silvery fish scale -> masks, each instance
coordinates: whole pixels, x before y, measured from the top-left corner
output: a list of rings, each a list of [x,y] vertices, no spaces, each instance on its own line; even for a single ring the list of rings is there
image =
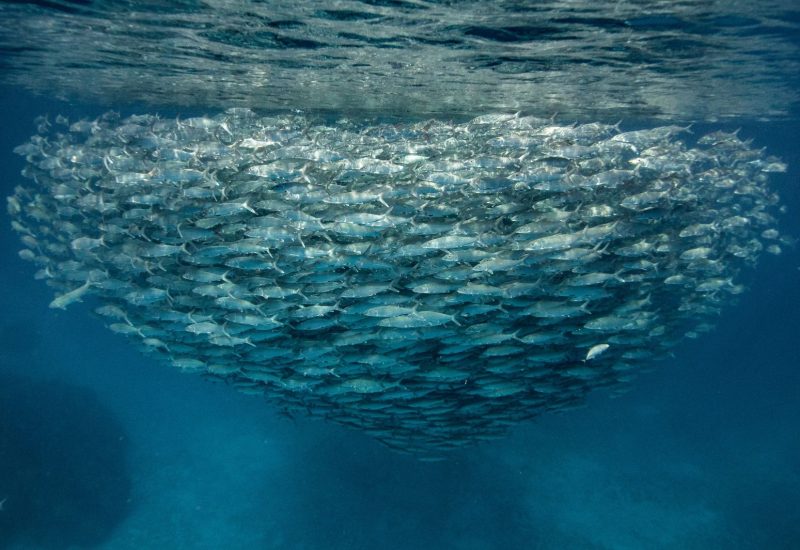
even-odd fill
[[[567,127],[531,117],[492,114],[464,123],[433,121],[403,124],[316,120],[297,115],[265,118],[239,107],[216,116],[173,120],[145,114],[122,119],[111,113],[91,122],[40,121],[39,134],[16,150],[28,160],[23,174],[32,180],[8,199],[9,212],[26,248],[20,253],[39,267],[38,275],[57,291],[52,307],[66,307],[90,294],[102,303],[97,311],[112,328],[177,367],[224,379],[245,392],[263,394],[290,410],[304,410],[368,432],[395,449],[429,454],[500,436],[512,424],[547,411],[578,406],[592,388],[607,387],[619,394],[640,369],[667,354],[680,340],[710,329],[722,306],[742,290],[738,275],[764,251],[781,252],[773,214],[779,199],[768,187],[767,176],[786,167],[732,134],[719,132],[698,138],[675,126],[625,132],[599,123]]]

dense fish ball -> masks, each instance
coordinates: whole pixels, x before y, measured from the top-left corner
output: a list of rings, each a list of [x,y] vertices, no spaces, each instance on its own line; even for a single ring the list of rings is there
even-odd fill
[[[774,227],[778,198],[767,186],[767,176],[786,167],[733,134],[719,132],[696,138],[684,128],[670,126],[627,132],[599,123],[565,126],[532,117],[486,115],[463,124],[434,121],[394,124],[315,121],[300,115],[265,117],[237,107],[217,116],[170,120],[148,115],[39,123],[40,134],[15,150],[28,159],[23,174],[32,181],[8,198],[8,210],[25,247],[20,256],[38,265],[37,275],[57,291],[51,307],[63,308],[91,293],[103,303],[96,311],[115,330],[181,369],[227,380],[244,392],[263,394],[290,410],[303,410],[366,431],[397,450],[431,454],[500,435],[513,423],[552,410],[578,406],[592,388],[605,386],[621,392],[640,368],[665,355],[684,337],[706,332],[724,304],[741,291],[740,269],[753,265],[762,250],[779,253],[782,239]]]

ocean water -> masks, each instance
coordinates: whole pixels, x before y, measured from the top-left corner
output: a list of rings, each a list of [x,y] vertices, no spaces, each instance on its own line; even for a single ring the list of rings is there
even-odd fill
[[[764,254],[744,278],[748,290],[722,312],[713,331],[682,342],[671,357],[640,376],[629,393],[611,400],[603,389],[592,394],[584,407],[515,426],[506,438],[453,452],[445,462],[427,463],[393,452],[362,433],[316,419],[285,415],[271,402],[154,362],[91,316],[92,298],[63,310],[48,309],[53,291],[33,278],[34,266],[18,258],[19,240],[4,212],[0,224],[0,541],[0,548],[97,548],[454,549],[745,549],[800,548],[800,248],[787,245],[779,256]],[[797,100],[800,84],[791,53],[797,51],[799,13],[774,2],[747,16],[722,3],[685,15],[688,3],[653,2],[649,13],[616,13],[625,3],[599,4],[569,17],[599,17],[629,22],[628,42],[653,32],[661,41],[639,59],[620,61],[622,74],[592,71],[592,51],[608,65],[622,46],[574,31],[567,20],[552,24],[569,37],[567,52],[540,54],[557,68],[523,55],[535,30],[557,48],[544,26],[503,21],[529,12],[506,5],[477,23],[451,20],[447,32],[477,38],[466,44],[427,28],[436,17],[418,14],[426,5],[454,18],[450,4],[403,2],[329,6],[321,19],[332,27],[307,32],[313,9],[305,4],[283,28],[302,35],[282,39],[254,31],[242,38],[251,48],[232,45],[242,19],[228,20],[207,64],[124,63],[139,38],[153,56],[171,43],[179,50],[178,29],[205,28],[187,14],[218,8],[224,17],[245,17],[244,5],[253,10],[273,9],[289,21],[282,3],[183,3],[170,15],[166,3],[152,1],[140,6],[139,17],[161,13],[167,21],[157,36],[128,34],[113,25],[117,12],[80,14],[91,2],[51,2],[3,12],[0,152],[3,196],[27,181],[19,174],[25,161],[11,150],[33,134],[33,118],[44,113],[94,117],[109,109],[190,116],[241,103],[270,110],[298,108],[353,113],[358,105],[334,76],[365,82],[363,107],[373,116],[441,117],[475,115],[495,110],[556,115],[561,122],[622,119],[628,125],[694,120],[694,131],[736,130],[788,164],[788,171],[771,179],[788,211],[780,220],[781,233],[800,238],[800,113]],[[419,31],[420,37],[382,54],[389,39],[358,13],[393,9],[403,13],[385,24]],[[93,57],[75,27],[46,26],[47,20],[86,22],[108,21],[108,43]],[[330,52],[307,41],[323,41],[317,33],[368,44],[375,73],[365,81],[360,48],[337,43],[345,62],[332,69]],[[237,74],[231,67],[251,68],[267,53],[275,71],[275,95],[252,91],[252,70]],[[44,34],[48,43],[76,46],[59,52],[13,30],[21,19]],[[544,70],[556,70],[544,104],[528,89],[545,80]],[[448,69],[452,56],[485,64],[484,70]],[[319,91],[299,93],[299,76],[326,84]],[[414,49],[431,34],[441,37],[433,52]],[[408,64],[381,73],[396,58]],[[543,9],[536,22],[557,19]],[[701,33],[698,22],[717,25]]]

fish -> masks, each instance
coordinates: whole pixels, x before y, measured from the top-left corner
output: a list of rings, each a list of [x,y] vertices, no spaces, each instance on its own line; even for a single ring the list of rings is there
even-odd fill
[[[741,275],[764,253],[777,253],[789,241],[777,228],[782,206],[769,177],[786,169],[783,163],[735,136],[716,133],[689,141],[679,126],[625,129],[599,122],[565,125],[516,114],[487,114],[465,122],[428,121],[387,123],[344,119],[329,123],[294,113],[262,117],[244,108],[185,120],[109,114],[90,121],[38,126],[38,134],[15,150],[25,158],[24,182],[5,201],[12,226],[25,248],[21,255],[57,293],[49,307],[66,308],[90,293],[99,303],[95,311],[110,329],[180,370],[223,379],[241,392],[262,394],[287,411],[305,411],[365,431],[393,449],[426,457],[502,436],[514,424],[547,412],[579,406],[591,390],[620,394],[640,370],[668,357],[682,339],[700,337],[744,288]]]
[[[594,359],[602,354],[610,348],[610,345],[607,343],[601,343],[593,346],[588,350],[585,357],[583,361],[585,362]]]
[[[65,309],[74,302],[81,301],[82,297],[87,293],[93,284],[91,281],[87,280],[84,284],[80,286],[55,297],[49,304],[49,308]]]

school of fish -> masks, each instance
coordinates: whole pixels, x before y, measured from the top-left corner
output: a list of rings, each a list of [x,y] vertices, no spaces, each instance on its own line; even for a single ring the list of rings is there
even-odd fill
[[[241,107],[217,115],[182,119],[108,113],[94,120],[39,119],[38,134],[14,150],[28,160],[22,174],[31,180],[8,198],[8,212],[24,246],[19,255],[39,267],[36,274],[57,292],[50,307],[63,308],[90,295],[97,300],[96,312],[109,326],[180,369],[222,379],[246,393],[264,394],[289,412],[305,411],[367,432],[397,450],[437,459],[441,452],[500,436],[513,424],[545,412],[579,406],[594,387],[622,393],[637,373],[668,354],[683,339],[709,330],[724,305],[743,290],[740,272],[754,265],[762,251],[778,254],[787,240],[776,229],[780,201],[768,182],[769,173],[785,171],[786,166],[732,133],[716,132],[698,138],[689,128],[666,126],[630,131],[599,123],[559,125],[550,120],[509,114],[488,114],[463,123],[429,120],[410,124],[314,119],[298,113],[265,117]]]

